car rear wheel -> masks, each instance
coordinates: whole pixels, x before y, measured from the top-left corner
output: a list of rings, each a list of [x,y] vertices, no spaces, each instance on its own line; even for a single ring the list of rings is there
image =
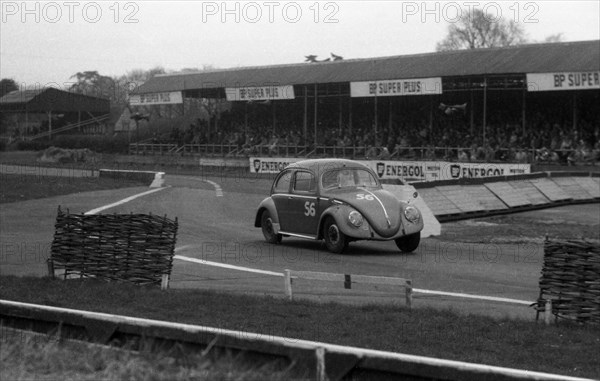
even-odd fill
[[[398,248],[403,252],[412,252],[418,248],[420,241],[420,232],[416,233],[412,234],[396,239],[395,242]]]
[[[331,252],[336,253],[342,253],[346,248],[348,244],[348,239],[344,233],[340,230],[333,218],[328,218],[324,225],[324,229],[323,234],[326,246]]]
[[[261,219],[261,226],[263,234],[267,242],[275,244],[276,243],[280,243],[282,238],[281,234],[276,234],[274,231],[272,218],[268,210],[264,210],[262,214]]]

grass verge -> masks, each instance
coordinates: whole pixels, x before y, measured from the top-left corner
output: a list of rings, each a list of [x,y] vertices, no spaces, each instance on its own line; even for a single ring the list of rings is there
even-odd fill
[[[6,203],[29,200],[82,192],[141,186],[148,186],[149,184],[134,180],[128,179],[118,179],[91,177],[64,177],[10,174],[0,174],[0,203]]]
[[[427,308],[410,310],[397,306],[368,305],[359,307],[334,303],[319,303],[307,301],[289,301],[271,297],[259,297],[194,290],[171,289],[167,291],[121,283],[107,283],[91,280],[62,280],[46,278],[23,278],[7,276],[0,278],[0,297],[4,299],[192,324],[256,333],[266,337],[281,336],[397,352],[583,377],[600,377],[600,331],[597,326],[584,326],[566,322],[548,327],[540,323],[506,319],[497,319],[473,315],[464,316],[454,312]]]
[[[272,380],[289,380],[289,375],[285,369],[280,369],[274,364],[256,364],[240,355],[236,356],[230,354],[214,359],[213,356],[196,353],[188,354],[177,351],[177,357],[166,351],[157,351],[148,345],[137,351],[131,351],[72,341],[59,341],[54,336],[38,335],[0,327],[2,333],[0,351],[0,379],[13,381],[24,380],[70,380],[77,381],[116,380],[149,381],[218,380],[249,380],[253,381]]]

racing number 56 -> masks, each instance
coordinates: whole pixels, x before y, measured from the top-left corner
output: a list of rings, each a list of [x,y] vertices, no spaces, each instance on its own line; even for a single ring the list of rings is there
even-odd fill
[[[304,215],[306,216],[310,216],[312,217],[316,215],[315,204],[314,202],[306,201],[304,205],[305,209]]]

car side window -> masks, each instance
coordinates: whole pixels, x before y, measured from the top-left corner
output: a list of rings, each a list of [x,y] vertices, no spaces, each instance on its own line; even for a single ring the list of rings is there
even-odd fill
[[[362,171],[357,171],[358,178],[359,182],[360,185],[370,187],[375,187],[378,185],[376,180],[369,172],[361,170]]]
[[[292,172],[291,170],[287,170],[278,177],[275,184],[274,185],[273,189],[273,193],[288,193],[291,181]]]
[[[304,171],[298,171],[295,176],[293,188],[294,192],[307,193],[314,193],[316,190],[316,183],[314,175],[312,173]]]

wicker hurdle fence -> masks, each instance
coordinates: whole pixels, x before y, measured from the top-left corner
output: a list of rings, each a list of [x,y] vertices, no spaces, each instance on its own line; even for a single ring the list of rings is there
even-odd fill
[[[556,318],[565,318],[581,322],[600,323],[600,243],[584,240],[545,240],[544,247],[544,263],[539,283],[540,289],[540,296],[536,307],[538,314],[544,310],[546,314],[546,322],[549,323],[550,313]]]
[[[65,271],[61,274],[65,279],[75,277],[92,277],[100,279],[126,281],[138,284],[156,284],[166,288],[172,268],[178,221],[150,214],[109,214],[89,215],[64,213],[59,206],[55,227],[55,232],[48,264],[50,276],[54,276],[56,272]]]

